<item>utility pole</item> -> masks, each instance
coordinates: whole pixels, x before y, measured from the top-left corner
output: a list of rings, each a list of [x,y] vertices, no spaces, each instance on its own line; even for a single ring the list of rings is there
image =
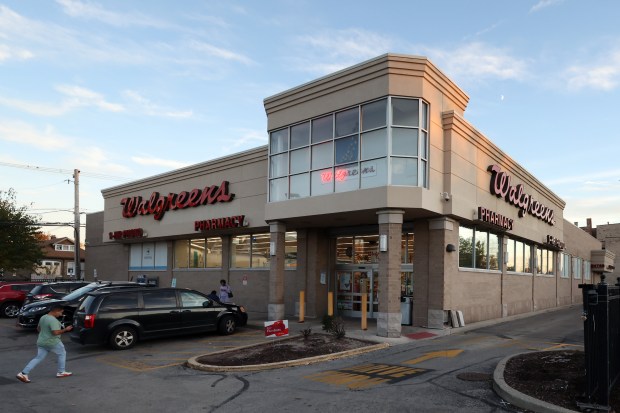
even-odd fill
[[[75,279],[81,279],[80,249],[80,221],[79,198],[79,178],[80,170],[74,168],[74,175],[73,173],[74,183],[74,199],[75,203],[74,210],[74,235],[75,233],[74,240],[74,273]]]

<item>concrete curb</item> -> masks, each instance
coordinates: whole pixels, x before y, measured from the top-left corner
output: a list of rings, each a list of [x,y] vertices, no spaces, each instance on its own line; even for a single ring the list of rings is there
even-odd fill
[[[272,343],[261,343],[205,354],[190,358],[186,363],[187,366],[193,369],[212,372],[230,372],[257,371],[305,365],[358,355],[390,347],[389,343],[381,343],[336,353],[288,361],[264,364],[237,366],[219,366],[203,364],[198,362],[199,357],[231,352],[259,346],[269,345]],[[287,338],[276,341],[285,341]]]
[[[532,397],[518,391],[508,385],[504,378],[504,373],[506,365],[511,358],[524,354],[527,354],[531,352],[525,352],[512,355],[506,357],[499,362],[493,374],[493,389],[501,398],[518,407],[539,413],[578,413],[578,412],[548,403]]]

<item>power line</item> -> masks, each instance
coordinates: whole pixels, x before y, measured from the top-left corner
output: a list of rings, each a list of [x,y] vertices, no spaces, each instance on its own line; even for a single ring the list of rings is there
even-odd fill
[[[67,174],[73,174],[75,171],[56,168],[35,166],[31,165],[17,164],[5,162],[0,162],[0,166],[10,167],[24,169],[35,171],[52,173]],[[109,175],[94,173],[80,171],[80,174],[86,176],[93,178],[107,180],[123,181],[127,181],[129,179],[120,177]]]

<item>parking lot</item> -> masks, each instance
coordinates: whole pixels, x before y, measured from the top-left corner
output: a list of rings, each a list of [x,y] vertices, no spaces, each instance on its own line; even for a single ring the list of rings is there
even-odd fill
[[[201,411],[208,412],[315,411],[328,412],[405,411],[516,412],[520,410],[505,403],[493,392],[489,378],[498,362],[507,355],[527,351],[560,348],[580,348],[583,341],[579,307],[573,307],[553,312],[426,340],[416,340],[364,355],[304,366],[258,372],[220,373],[192,370],[183,363],[193,356],[266,341],[263,330],[249,327],[241,328],[234,335],[203,334],[141,342],[130,350],[113,351],[106,347],[81,345],[64,339],[67,350],[67,369],[75,373],[73,377],[57,379],[55,361],[52,355],[29,374],[33,383],[25,384],[16,380],[15,375],[36,353],[36,333],[17,328],[13,319],[0,318],[0,395],[3,411],[20,412],[62,412],[107,411],[138,412]],[[474,377],[483,379],[470,381],[458,377]]]

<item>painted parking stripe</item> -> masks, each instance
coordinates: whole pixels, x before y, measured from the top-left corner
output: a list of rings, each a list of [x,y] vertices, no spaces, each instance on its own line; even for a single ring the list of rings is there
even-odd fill
[[[416,376],[431,370],[395,365],[369,363],[338,370],[334,370],[322,372],[304,377],[306,379],[333,385],[344,386],[350,389],[358,389],[365,388],[380,384],[393,384]]]

